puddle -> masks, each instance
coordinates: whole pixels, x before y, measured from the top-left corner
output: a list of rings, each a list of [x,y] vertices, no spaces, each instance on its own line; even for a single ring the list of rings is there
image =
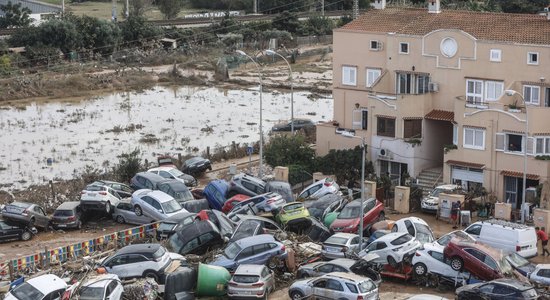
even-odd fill
[[[160,87],[139,93],[119,93],[78,101],[36,102],[14,108],[0,107],[0,135],[2,139],[0,146],[0,182],[4,189],[20,188],[54,179],[69,179],[81,173],[87,165],[100,169],[112,167],[118,161],[117,155],[139,148],[144,159],[154,160],[157,153],[199,154],[208,147],[213,148],[230,145],[232,141],[239,143],[250,143],[259,140],[259,94],[257,89],[230,90],[198,87]],[[333,101],[331,95],[315,100],[308,99],[309,92],[294,91],[294,115],[318,121],[331,119],[333,114]],[[266,135],[275,123],[290,118],[290,96],[287,92],[270,91],[263,93],[263,127]]]

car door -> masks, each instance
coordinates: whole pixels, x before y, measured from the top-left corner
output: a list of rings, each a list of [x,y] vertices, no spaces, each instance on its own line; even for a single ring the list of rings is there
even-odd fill
[[[473,224],[464,230],[464,231],[469,234],[476,239],[480,239],[479,238],[481,232],[482,226],[481,224]]]
[[[215,236],[211,231],[199,236],[200,247],[199,245],[197,252],[201,253],[206,251],[216,246],[216,238]]]
[[[64,293],[65,293],[65,289],[60,289],[53,291],[46,295],[41,299],[45,300],[60,300]]]
[[[355,236],[357,237],[352,238],[349,245],[350,252],[356,252],[354,251],[358,250],[360,241],[361,240],[359,236]]]
[[[129,277],[128,275],[128,271],[126,267],[128,262],[128,255],[119,255],[112,258],[104,264],[102,265],[106,270],[109,274],[110,273],[118,275],[121,279]]]
[[[313,282],[312,291],[312,295],[314,299],[326,299],[324,300],[332,299],[330,294],[328,290],[327,289],[327,279],[322,278]]]
[[[432,264],[428,266],[428,271],[434,273],[441,274],[445,276],[454,276],[458,273],[457,272],[451,269],[449,265],[445,263],[444,257],[442,253],[435,251],[428,251],[428,253],[432,259]]]
[[[488,267],[485,263],[485,259],[486,257],[485,253],[473,248],[465,248],[464,251],[468,254],[463,257],[464,259],[464,268],[471,273],[477,277],[483,280],[490,280],[494,278],[494,270],[488,269]]]
[[[33,213],[35,217],[36,222],[34,223],[38,226],[46,228],[48,227],[50,219],[48,218],[43,209],[39,206],[34,206],[33,211]]]
[[[200,246],[200,242],[198,237],[195,238],[190,240],[179,250],[179,254],[183,255],[188,254],[195,254],[199,251],[195,250]]]
[[[373,262],[380,263],[387,263],[387,254],[386,256],[387,247],[386,243],[382,241],[374,241],[374,242],[370,244],[367,248],[367,253],[371,253],[376,254],[380,257],[375,259],[374,258]]]
[[[331,264],[327,263],[315,269],[314,270],[315,273],[314,276],[321,276],[321,275],[333,272],[334,266],[335,265]]]
[[[274,291],[275,285],[274,273],[265,266],[264,265],[261,272],[261,276],[266,285],[266,289],[269,289],[272,293],[273,289]]]
[[[272,256],[269,245],[267,244],[261,244],[257,245],[253,245],[253,251],[254,252],[253,256],[254,264],[265,264],[269,261]]]
[[[241,264],[254,264],[254,255],[253,246],[249,246],[241,251],[235,260],[237,265],[237,266]]]
[[[117,280],[112,280],[107,287],[105,297],[105,299],[112,300],[118,300],[122,299],[123,288],[119,281],[115,281]]]
[[[341,282],[338,281],[334,279],[328,279],[327,284],[327,290],[329,290],[330,295],[331,293],[330,299],[339,299],[346,298],[346,294],[344,293],[344,289],[341,283]]]
[[[365,202],[364,209],[364,224],[367,225],[375,222],[378,216],[377,212],[374,209],[376,203],[376,199],[369,199]]]

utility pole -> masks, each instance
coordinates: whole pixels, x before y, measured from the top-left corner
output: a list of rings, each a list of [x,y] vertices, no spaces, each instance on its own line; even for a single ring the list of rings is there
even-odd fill
[[[254,0],[253,3],[253,7],[254,5],[253,9],[253,13],[256,14],[258,13],[258,3],[257,1],[259,0]]]
[[[354,20],[358,18],[359,12],[358,4],[358,0],[353,0],[353,16],[352,16]]]
[[[117,21],[116,3],[116,0],[112,0],[112,21],[115,22]]]
[[[321,5],[322,15],[324,18],[325,14],[324,0],[321,0]]]
[[[126,0],[126,4],[125,17],[128,18],[129,16],[129,0]]]

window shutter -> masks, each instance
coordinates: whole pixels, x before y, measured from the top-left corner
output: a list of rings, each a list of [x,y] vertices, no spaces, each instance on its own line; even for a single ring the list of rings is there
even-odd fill
[[[528,155],[534,155],[534,138],[530,137],[528,137],[527,140],[526,150]]]
[[[454,124],[453,125],[453,144],[458,146],[458,125]]]
[[[495,149],[497,151],[504,151],[505,149],[505,134],[503,133],[498,133],[496,134]]]
[[[352,113],[352,128],[355,129],[362,129],[362,111],[358,109],[354,109]]]
[[[411,120],[404,120],[404,134],[403,132],[404,138],[408,138],[412,137],[413,131],[413,121]]]

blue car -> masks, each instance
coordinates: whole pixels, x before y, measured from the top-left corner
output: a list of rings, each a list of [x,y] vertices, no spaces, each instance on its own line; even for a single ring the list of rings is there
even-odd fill
[[[282,260],[286,259],[287,253],[283,244],[275,240],[274,236],[267,234],[262,234],[241,239],[237,241],[228,244],[222,255],[209,264],[224,267],[230,271],[234,271],[239,265],[244,264],[268,265],[272,269],[278,266],[278,260],[272,259],[274,256]]]
[[[226,200],[226,195],[229,188],[229,184],[224,180],[213,180],[206,186],[203,193],[209,204],[211,208],[217,210],[222,211],[222,208]]]
[[[370,235],[370,236],[367,241],[367,245],[371,244],[372,242],[381,237],[391,232],[390,230],[378,230],[374,232]]]

